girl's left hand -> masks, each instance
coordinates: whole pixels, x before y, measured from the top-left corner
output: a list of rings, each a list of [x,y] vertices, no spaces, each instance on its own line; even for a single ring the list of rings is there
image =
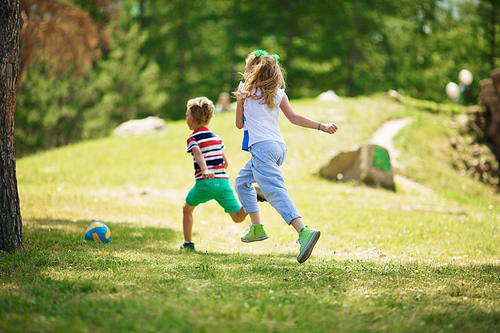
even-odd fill
[[[321,124],[320,129],[324,132],[331,134],[333,134],[338,130],[338,126],[336,124],[332,123],[330,124]]]

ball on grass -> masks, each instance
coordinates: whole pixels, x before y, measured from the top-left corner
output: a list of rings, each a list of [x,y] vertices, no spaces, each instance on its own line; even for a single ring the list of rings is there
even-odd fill
[[[110,230],[107,225],[101,222],[95,222],[90,224],[87,228],[85,232],[85,240],[88,241],[94,241],[98,243],[109,243],[111,234]]]

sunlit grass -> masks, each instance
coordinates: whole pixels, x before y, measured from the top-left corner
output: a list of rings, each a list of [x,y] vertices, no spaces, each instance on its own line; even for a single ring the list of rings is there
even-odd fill
[[[177,249],[182,241],[182,202],[194,182],[191,156],[185,153],[186,139],[190,133],[184,121],[168,123],[167,133],[129,138],[112,137],[72,145],[17,160],[17,170],[26,250],[11,254],[0,253],[0,332],[56,331],[61,332],[116,331],[208,332],[373,331],[411,332],[500,331],[500,295],[499,250],[500,208],[498,195],[493,189],[457,173],[451,166],[447,150],[450,135],[457,135],[456,130],[444,126],[451,113],[437,114],[413,109],[381,96],[346,99],[339,103],[320,103],[313,100],[293,101],[295,111],[323,122],[335,121],[341,128],[334,136],[293,126],[281,117],[282,133],[287,143],[288,157],[282,169],[288,189],[306,223],[323,232],[310,260],[300,266],[296,260],[298,250],[297,235],[267,203],[260,204],[262,217],[270,238],[263,242],[244,244],[239,239],[248,225],[234,223],[214,201],[195,209],[194,239],[198,252],[181,254]],[[399,133],[394,143],[401,152],[397,174],[417,182],[421,187],[398,182],[394,191],[352,183],[341,183],[320,178],[316,173],[336,152],[366,142],[385,120],[412,116],[412,123]],[[231,182],[250,156],[240,149],[242,133],[234,127],[234,113],[224,113],[215,117],[209,127],[226,142]],[[103,221],[111,228],[112,240],[106,246],[83,241],[84,229],[93,221]]]

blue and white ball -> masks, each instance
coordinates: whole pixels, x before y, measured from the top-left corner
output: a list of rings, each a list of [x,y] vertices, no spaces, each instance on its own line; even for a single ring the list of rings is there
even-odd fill
[[[85,240],[88,241],[94,241],[98,243],[109,243],[110,241],[111,232],[107,225],[101,222],[94,222],[89,225],[85,232]]]

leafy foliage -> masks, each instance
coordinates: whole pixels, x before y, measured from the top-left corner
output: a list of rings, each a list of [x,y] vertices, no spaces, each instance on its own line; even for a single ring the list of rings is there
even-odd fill
[[[50,147],[82,138],[106,135],[121,121],[148,115],[158,115],[172,120],[184,117],[186,100],[195,96],[206,96],[214,101],[221,92],[232,92],[240,78],[237,73],[244,70],[244,57],[253,49],[264,49],[280,55],[280,60],[287,71],[288,93],[291,98],[312,97],[332,88],[340,96],[352,96],[375,93],[394,89],[407,96],[437,102],[448,100],[444,92],[447,82],[458,80],[458,73],[465,68],[474,74],[474,83],[465,90],[461,100],[468,105],[476,103],[480,79],[486,77],[492,68],[499,65],[500,23],[494,14],[500,11],[497,1],[482,0],[477,2],[448,0],[391,1],[387,0],[283,1],[200,0],[196,1],[176,0],[166,2],[161,0],[81,0],[49,2],[45,0],[29,0],[25,6],[24,35],[24,55],[31,49],[33,58],[30,62],[36,73],[25,78],[36,82],[26,82],[20,88],[20,98],[18,123],[19,136],[32,136],[33,149]],[[33,120],[42,118],[34,108],[38,100],[50,103],[50,98],[31,95],[43,92],[42,85],[50,85],[59,92],[44,92],[47,96],[61,95],[44,108],[61,109],[61,117],[67,117],[67,108],[84,123],[70,129],[62,129],[68,122],[50,122],[61,136],[74,131],[72,136],[58,139],[38,138],[30,130]],[[65,92],[74,89],[69,106],[63,101]],[[18,154],[27,154],[22,139],[18,139]],[[74,86],[84,85],[81,97]],[[60,37],[65,29],[76,34]],[[38,42],[35,48],[29,48],[35,37]],[[81,74],[75,69],[88,69]]]
[[[73,77],[54,78],[32,66],[27,72],[22,87],[19,92],[16,116],[15,144],[17,153],[21,155],[34,152],[41,148],[47,148],[59,146],[77,141],[82,139],[82,131],[84,124],[84,115],[86,111],[86,102],[96,98],[95,89],[87,84],[87,80],[83,76]]]
[[[21,48],[20,73],[21,78],[34,59],[36,66],[42,66],[47,70],[47,74],[57,75],[66,72],[81,73],[92,66],[94,61],[100,57],[101,53],[99,45],[106,46],[105,30],[94,22],[89,12],[80,8],[70,1],[34,0],[25,0],[20,2],[20,16],[21,20],[20,39]],[[90,8],[98,2],[103,6],[108,5],[109,0],[91,0],[86,6]]]
[[[110,128],[114,128],[124,121],[137,118],[143,118],[151,115],[160,116],[166,116],[162,113],[167,97],[166,93],[160,89],[160,75],[159,66],[154,62],[148,62],[147,58],[141,54],[140,50],[146,35],[139,32],[139,28],[136,23],[128,32],[122,31],[117,32],[114,38],[116,44],[106,59],[101,59],[97,62],[95,71],[96,75],[93,79],[97,97],[94,104],[85,112],[85,124],[83,138],[99,137],[107,135]]]

